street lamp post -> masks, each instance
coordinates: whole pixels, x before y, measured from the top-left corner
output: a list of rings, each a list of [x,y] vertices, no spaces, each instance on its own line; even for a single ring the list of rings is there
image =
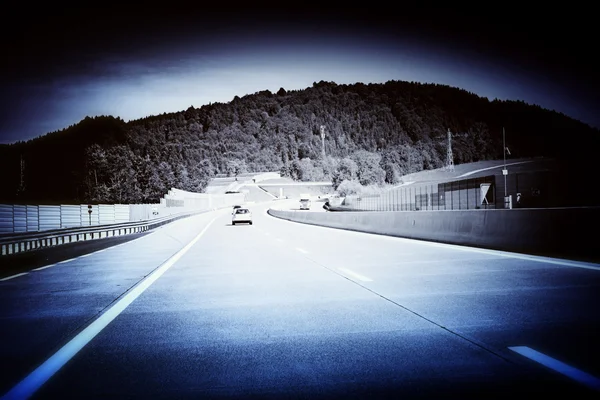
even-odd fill
[[[513,209],[512,208],[512,202],[507,193],[507,179],[508,171],[506,168],[506,152],[507,150],[505,140],[505,130],[503,126],[503,152],[504,164],[502,172],[503,172],[504,180],[504,194],[505,208]]]
[[[506,153],[505,134],[505,130],[503,126],[503,148],[504,166],[503,170],[504,180],[504,196],[506,199],[507,195],[507,172],[508,172],[506,168]]]

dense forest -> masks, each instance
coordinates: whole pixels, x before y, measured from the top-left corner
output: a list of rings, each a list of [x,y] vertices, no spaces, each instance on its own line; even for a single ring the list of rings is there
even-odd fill
[[[244,172],[278,171],[296,180],[332,180],[336,188],[345,181],[369,185],[398,184],[405,174],[444,166],[447,157],[448,131],[452,132],[452,148],[455,164],[503,158],[503,127],[506,132],[506,144],[513,158],[536,156],[558,157],[569,162],[590,161],[600,142],[600,131],[559,113],[519,101],[492,101],[463,90],[443,85],[396,81],[379,84],[342,85],[321,81],[303,90],[287,91],[282,88],[276,93],[264,91],[242,97],[236,97],[229,103],[215,103],[174,113],[167,113],[127,122],[112,116],[87,117],[77,124],[29,141],[0,146],[0,166],[3,176],[0,203],[20,204],[143,203],[156,203],[171,188],[202,192],[211,178],[219,174],[234,175]],[[321,132],[325,134],[323,154]]]

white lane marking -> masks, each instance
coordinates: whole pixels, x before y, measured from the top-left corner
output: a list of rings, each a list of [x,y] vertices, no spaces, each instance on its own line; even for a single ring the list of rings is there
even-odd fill
[[[38,271],[43,270],[54,266],[57,264],[51,264],[49,265],[48,265],[34,269],[32,270],[34,271]]]
[[[593,389],[600,391],[600,379],[597,378],[589,374],[539,352],[526,346],[515,346],[513,347],[509,347],[509,349],[543,365],[564,375],[585,385]]]
[[[87,253],[89,254],[85,254],[78,257],[78,258],[82,258],[90,256],[90,255],[94,253]]]
[[[28,273],[20,273],[7,277],[0,279],[0,281],[5,281],[16,278],[20,276],[26,275]]]
[[[2,399],[24,399],[28,398],[47,381],[124,310],[129,305],[138,297],[172,266],[200,239],[217,217],[214,217],[196,237],[131,290],[109,309],[86,328],[72,339],[41,365],[8,392]]]
[[[64,260],[57,263],[57,264],[61,264],[69,262],[74,260],[77,258],[73,258],[65,260]]]
[[[415,240],[421,243],[431,246],[438,247],[452,248],[460,250],[489,255],[526,260],[546,263],[580,268],[600,271],[600,264],[563,259],[548,257],[523,254],[490,249],[482,249],[465,246],[432,242],[422,241]]]
[[[306,254],[309,252],[301,248],[296,248],[297,251],[298,249],[298,251]]]
[[[341,271],[358,279],[362,281],[368,282],[372,281],[371,279],[362,275],[356,273],[350,270],[343,268],[337,268]]]

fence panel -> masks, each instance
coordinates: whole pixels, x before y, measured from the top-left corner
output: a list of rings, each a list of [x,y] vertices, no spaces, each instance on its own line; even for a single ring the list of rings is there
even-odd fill
[[[92,214],[88,213],[88,204],[74,205],[8,205],[0,204],[0,233],[31,232],[67,228],[95,226],[102,224],[107,224],[133,222],[157,218],[188,211],[206,211],[211,209],[242,204],[245,200],[245,194],[222,194],[192,193],[174,189],[157,204],[113,204],[91,205]]]
[[[459,210],[485,208],[494,208],[495,197],[494,176],[488,176],[480,178],[475,178],[431,184],[412,184],[407,187],[396,188],[379,194],[371,195],[349,195],[344,198],[343,205],[355,210],[372,211],[404,211],[427,210]]]
[[[138,221],[147,220],[160,216],[160,212],[159,208],[161,204],[131,204],[133,205],[128,205],[129,221],[134,222]],[[153,213],[153,209],[159,214],[155,215]]]
[[[39,205],[39,225],[40,230],[45,230],[60,229],[61,225],[61,213],[60,206],[56,205]]]
[[[114,205],[100,204],[101,205],[98,205],[99,225],[111,224],[115,224],[115,220]]]
[[[12,233],[14,228],[13,217],[13,205],[0,204],[0,233]]]
[[[80,206],[76,205],[61,205],[60,208],[61,228],[65,228],[80,227],[81,225]]]
[[[13,209],[14,232],[27,232],[27,211],[26,206],[22,205],[15,205]]]
[[[27,221],[27,231],[30,232],[34,232],[39,230],[39,207],[35,205],[27,205],[26,207]]]
[[[114,205],[114,222],[117,223],[125,223],[130,221],[130,206],[125,204],[118,204]]]

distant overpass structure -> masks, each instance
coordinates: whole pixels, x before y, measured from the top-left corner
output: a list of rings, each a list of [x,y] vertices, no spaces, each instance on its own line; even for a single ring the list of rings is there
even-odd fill
[[[221,176],[215,178],[210,181],[205,191],[212,194],[233,193],[239,192],[245,195],[245,200],[251,202],[298,197],[302,193],[308,193],[317,196],[333,193],[333,185],[331,181],[315,181],[311,182],[299,181],[294,181],[293,179],[281,176],[279,172],[262,172],[253,174],[249,173],[226,177]]]

